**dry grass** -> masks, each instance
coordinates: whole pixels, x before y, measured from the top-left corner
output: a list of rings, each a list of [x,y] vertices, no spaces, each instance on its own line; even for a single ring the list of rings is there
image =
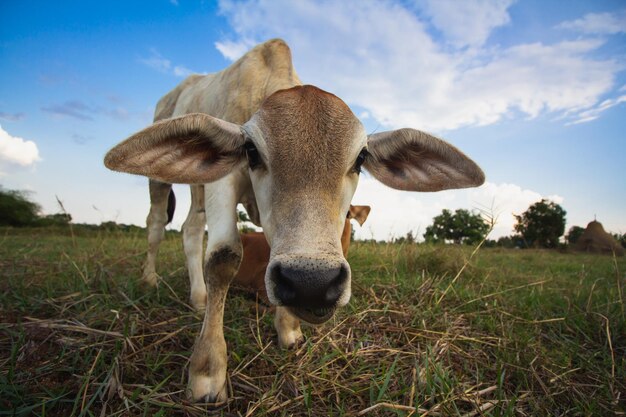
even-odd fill
[[[619,299],[626,264],[623,259],[551,252],[482,249],[470,261],[471,248],[361,244],[352,246],[350,259],[354,272],[353,300],[330,322],[318,328],[305,328],[306,342],[295,351],[278,350],[270,311],[236,292],[230,295],[225,314],[226,337],[229,349],[229,402],[216,410],[188,402],[185,395],[185,368],[202,318],[187,305],[188,287],[180,239],[169,235],[162,248],[159,266],[164,278],[157,290],[143,290],[136,281],[144,255],[144,236],[119,233],[58,234],[41,231],[19,232],[4,230],[0,242],[0,415],[88,416],[128,416],[203,415],[248,416],[279,415],[456,416],[623,415],[626,390],[626,325]]]

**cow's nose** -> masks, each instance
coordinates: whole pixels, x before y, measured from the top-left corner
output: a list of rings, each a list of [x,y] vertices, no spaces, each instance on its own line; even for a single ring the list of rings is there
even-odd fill
[[[312,308],[316,309],[334,307],[344,291],[349,272],[345,266],[317,268],[306,267],[302,268],[295,266],[277,263],[272,266],[270,277],[274,284],[274,294],[282,305],[293,307]]]

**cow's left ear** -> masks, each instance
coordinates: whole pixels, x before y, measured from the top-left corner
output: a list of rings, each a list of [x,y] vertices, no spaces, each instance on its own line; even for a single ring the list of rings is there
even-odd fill
[[[393,188],[410,191],[437,191],[449,189],[473,187],[481,185],[485,179],[483,171],[474,162],[458,149],[446,142],[426,133],[409,128],[369,135],[368,148],[369,154],[362,166],[381,182]]]
[[[239,164],[245,160],[244,144],[245,140],[240,126],[205,114],[197,113],[160,121],[133,135],[110,150],[105,157],[104,163],[109,169],[134,174],[142,175],[167,183],[203,184],[217,180],[228,174]]]

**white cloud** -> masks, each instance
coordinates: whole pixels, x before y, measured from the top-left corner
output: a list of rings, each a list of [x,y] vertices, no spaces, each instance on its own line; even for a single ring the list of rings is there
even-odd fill
[[[530,205],[545,198],[562,205],[563,198],[557,195],[543,196],[538,192],[526,189],[514,184],[496,184],[488,182],[478,188],[462,190],[452,190],[435,193],[421,193],[403,192],[386,187],[371,177],[365,175],[360,182],[352,204],[372,206],[372,210],[363,228],[356,227],[355,237],[362,239],[388,240],[394,237],[404,236],[410,231],[421,240],[426,229],[431,224],[434,217],[440,214],[443,209],[455,210],[460,208],[482,212],[494,217],[497,221],[490,238],[494,239],[512,234],[515,221],[513,214],[520,214],[527,210]]]
[[[151,52],[151,56],[147,58],[140,58],[139,61],[143,64],[151,68],[160,72],[164,72],[165,73],[169,71],[171,67],[171,61],[163,57],[156,49],[153,48],[149,51]]]
[[[251,48],[254,44],[254,42],[242,41],[237,42],[229,41],[222,41],[214,43],[217,50],[228,60],[234,61],[240,57]]]
[[[371,117],[368,111],[362,111],[358,116],[360,120],[365,120],[370,118]]]
[[[595,40],[562,41],[553,45],[544,45],[539,43],[522,45],[510,48],[485,65],[466,70],[459,76],[455,94],[458,98],[458,110],[454,109],[454,103],[449,103],[461,125],[477,124],[482,125],[493,123],[514,110],[518,110],[533,118],[544,112],[567,112],[575,114],[597,103],[601,96],[612,89],[615,74],[622,67],[613,61],[598,61],[585,58],[586,54],[591,52],[601,45],[601,41]]]
[[[17,137],[12,136],[0,126],[0,166],[6,164],[19,165],[25,167],[32,165],[36,162],[41,160],[37,146],[34,142]]]
[[[181,65],[173,65],[171,61],[160,54],[156,49],[153,48],[149,51],[151,52],[151,56],[147,58],[140,58],[139,62],[157,71],[164,73],[173,75],[177,77],[187,77],[195,72]]]
[[[572,30],[588,34],[609,35],[611,34],[626,33],[626,9],[615,13],[592,13],[586,14],[583,18],[564,22],[558,25],[556,28]]]
[[[558,195],[543,196],[539,193],[535,191],[524,189],[518,185],[505,183],[497,184],[487,182],[483,185],[475,189],[469,190],[469,198],[473,207],[484,209],[496,220],[496,224],[490,238],[497,238],[503,236],[507,236],[513,233],[513,227],[516,223],[514,214],[519,215],[528,209],[530,205],[545,198],[558,204],[563,204],[564,198]]]
[[[432,223],[432,218],[440,213],[446,205],[441,202],[432,202],[427,199],[420,199],[420,195],[416,193],[403,192],[386,187],[376,180],[370,177],[363,176],[360,180],[358,188],[353,200],[354,205],[370,205],[372,210],[365,224],[360,228],[356,227],[355,236],[360,239],[390,240],[395,237],[405,236],[409,230],[416,236],[422,237],[426,227]]]
[[[471,46],[479,46],[485,43],[491,32],[494,28],[508,24],[511,20],[507,10],[516,0],[428,0],[415,2],[431,20],[432,24],[453,44],[458,47]]]
[[[317,1],[270,1],[249,0],[244,2],[220,1],[220,12],[227,17],[236,35],[234,39],[225,39],[215,45],[227,59],[234,60],[253,44],[274,37],[282,37],[291,45],[296,68],[304,82],[315,84],[340,96],[349,104],[360,107],[385,127],[415,127],[433,131],[449,130],[467,126],[488,125],[521,112],[531,118],[550,112],[555,112],[572,120],[580,120],[579,113],[592,108],[605,99],[612,89],[617,74],[625,65],[610,59],[598,59],[589,56],[604,44],[601,39],[525,44],[505,48],[480,46],[495,27],[508,23],[507,8],[512,2],[503,1],[488,3],[478,2],[470,15],[474,20],[471,26],[453,28],[456,13],[471,13],[460,9],[446,17],[447,3],[432,2],[429,9],[433,25],[439,25],[457,46],[461,37],[467,36],[466,44],[472,44],[472,48],[451,49],[428,33],[428,22],[404,6],[389,2],[359,2],[357,7],[351,2]]]
[[[581,112],[578,115],[578,119],[574,121],[568,124],[578,124],[588,122],[594,120],[598,118],[602,112],[622,103],[626,102],[626,95],[622,95],[614,99],[608,99],[591,108]]]
[[[194,73],[193,71],[183,66],[174,66],[173,70],[173,74],[178,77],[186,77]]]

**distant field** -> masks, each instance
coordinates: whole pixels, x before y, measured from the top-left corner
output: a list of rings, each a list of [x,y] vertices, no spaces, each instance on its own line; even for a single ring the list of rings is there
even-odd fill
[[[353,271],[353,300],[330,322],[318,328],[305,327],[306,343],[295,351],[279,351],[270,313],[236,291],[228,297],[225,319],[231,397],[227,405],[213,413],[228,416],[262,415],[328,416],[599,416],[626,415],[626,326],[624,301],[626,258],[528,250],[481,249],[472,256],[472,248],[357,243],[352,246],[349,258]],[[187,305],[188,283],[180,236],[167,235],[157,264],[164,280],[157,290],[144,291],[136,281],[144,258],[145,238],[142,233],[91,232],[72,237],[69,232],[0,229],[0,415],[34,416],[205,416],[206,408],[185,400],[186,366],[202,318]]]

